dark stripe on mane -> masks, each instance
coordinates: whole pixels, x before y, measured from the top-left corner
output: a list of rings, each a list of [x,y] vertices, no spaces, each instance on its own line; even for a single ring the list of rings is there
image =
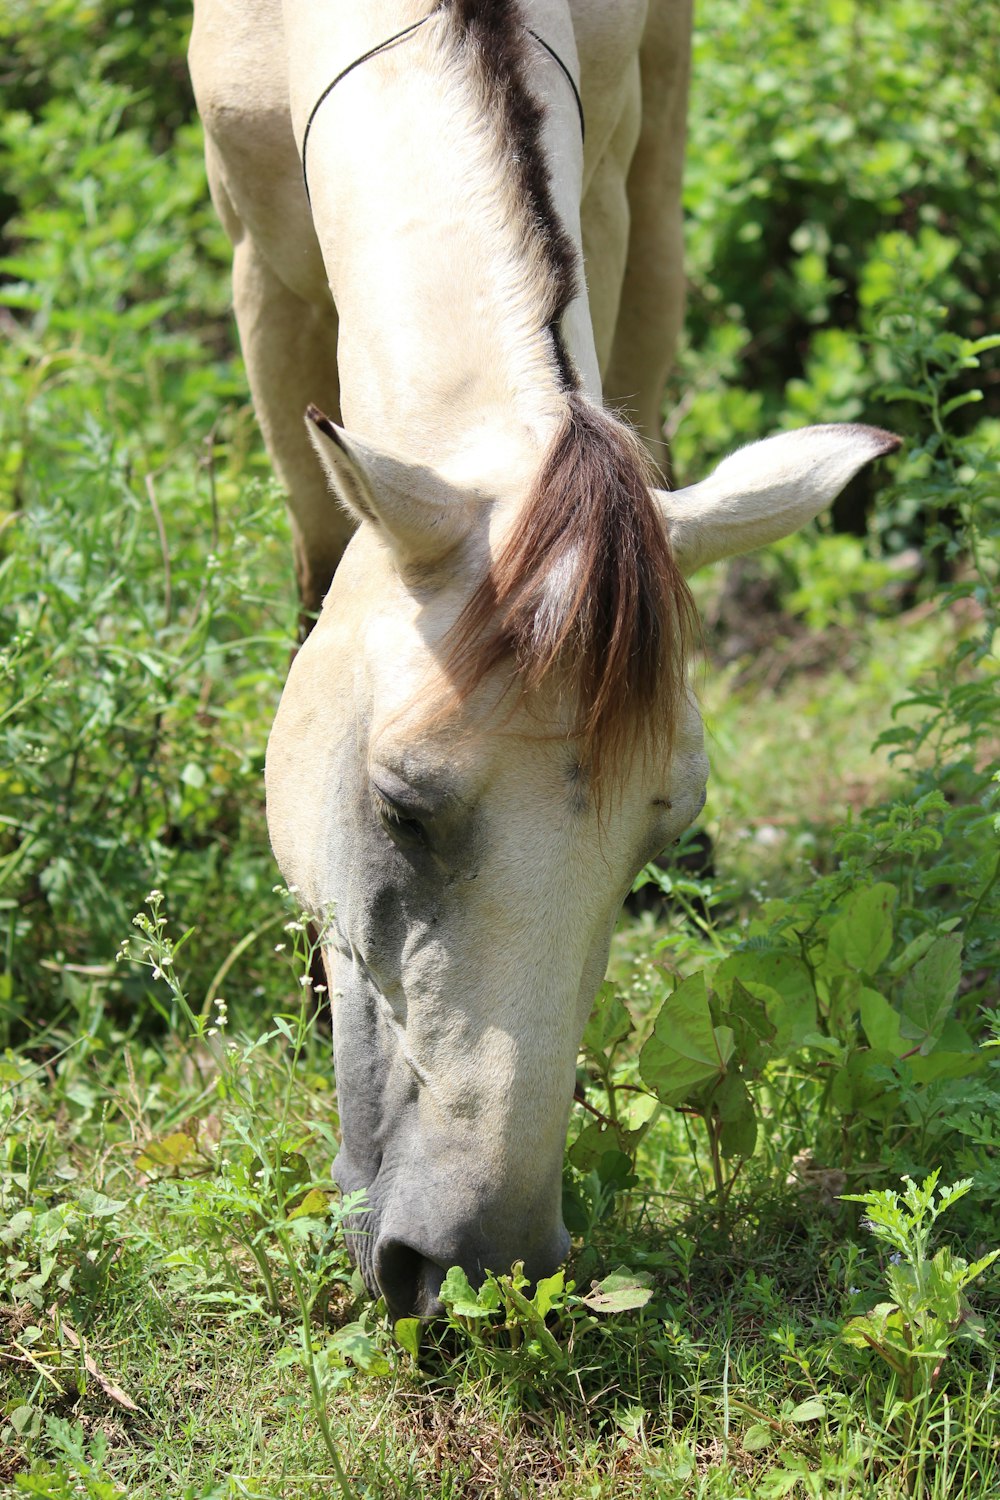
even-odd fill
[[[562,336],[561,318],[578,289],[577,252],[559,219],[551,195],[549,173],[541,142],[544,110],[527,86],[530,39],[520,7],[511,0],[453,0],[450,9],[459,46],[474,60],[474,73],[481,92],[484,113],[496,123],[503,170],[515,176],[528,214],[531,233],[536,236],[548,266],[548,295],[542,310],[542,324],[550,333],[561,384],[568,390],[577,388],[580,381]]]
[[[655,480],[650,461],[633,431],[574,391],[569,398],[567,416],[515,526],[453,628],[449,666],[460,693],[467,696],[496,668],[511,663],[523,694],[557,682],[575,705],[573,732],[580,742],[580,757],[593,785],[599,786],[605,772],[624,774],[635,747],[661,740],[668,752],[685,683],[686,654],[694,622],[693,600],[673,558],[664,524],[650,489]]]

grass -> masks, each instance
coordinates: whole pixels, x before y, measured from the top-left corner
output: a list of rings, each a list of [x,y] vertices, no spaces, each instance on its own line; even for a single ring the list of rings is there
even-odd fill
[[[296,964],[284,955],[287,1017],[259,1035],[246,997],[207,1006],[197,1019],[182,986],[183,949],[167,964],[157,900],[129,951],[159,960],[188,1018],[168,1033],[121,1022],[97,978],[71,1024],[49,1033],[48,1044],[0,1064],[0,1187],[13,1231],[0,1232],[6,1259],[0,1375],[7,1480],[24,1492],[55,1496],[304,1496],[334,1493],[337,1481],[318,1411],[354,1494],[430,1496],[702,1496],[725,1500],[746,1495],[989,1496],[999,1475],[1000,1434],[990,1345],[972,1345],[926,1402],[905,1402],[843,1335],[851,1316],[877,1299],[884,1265],[848,1205],[785,1185],[783,1164],[809,1140],[809,1108],[795,1120],[783,1100],[792,1079],[772,1080],[773,1135],[748,1168],[723,1228],[684,1115],[664,1111],[641,1145],[637,1187],[622,1194],[570,1262],[582,1288],[615,1266],[627,1266],[653,1287],[645,1307],[608,1318],[592,1314],[570,1296],[547,1321],[555,1349],[539,1348],[528,1327],[458,1318],[426,1333],[416,1360],[358,1289],[339,1244],[329,1170],[335,1145],[335,1106],[326,1040],[301,1013]],[[308,1193],[318,1194],[305,1218],[292,1217]]]

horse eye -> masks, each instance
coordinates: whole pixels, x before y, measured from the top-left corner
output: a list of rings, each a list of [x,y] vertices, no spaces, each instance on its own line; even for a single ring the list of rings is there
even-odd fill
[[[395,842],[413,847],[426,845],[427,835],[423,823],[410,811],[393,802],[377,788],[372,787],[372,796],[375,810],[384,829]]]

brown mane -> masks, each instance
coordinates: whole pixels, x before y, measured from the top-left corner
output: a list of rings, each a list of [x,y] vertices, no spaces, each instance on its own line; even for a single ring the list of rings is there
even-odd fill
[[[691,595],[673,557],[665,528],[649,487],[656,481],[649,458],[632,430],[575,392],[569,394],[566,419],[508,538],[457,620],[451,636],[449,670],[463,698],[468,695],[495,669],[510,661],[522,694],[531,694],[553,679],[574,698],[573,734],[580,740],[580,759],[593,785],[598,785],[607,769],[623,774],[635,748],[661,735],[669,749],[685,682],[686,656],[695,616]]]

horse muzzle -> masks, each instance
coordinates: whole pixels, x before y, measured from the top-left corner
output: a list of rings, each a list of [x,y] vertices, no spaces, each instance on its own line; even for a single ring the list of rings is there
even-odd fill
[[[346,1224],[348,1249],[373,1297],[382,1295],[393,1319],[415,1315],[428,1320],[445,1312],[439,1291],[449,1268],[459,1266],[475,1288],[482,1284],[487,1272],[508,1273],[515,1261],[523,1262],[525,1273],[532,1282],[552,1273],[569,1252],[569,1238],[558,1212],[540,1208],[527,1218],[483,1199],[473,1190],[457,1201],[454,1189],[440,1197],[411,1183],[408,1190],[379,1173],[366,1189],[369,1204]],[[341,1156],[333,1172],[345,1193],[362,1185]]]

